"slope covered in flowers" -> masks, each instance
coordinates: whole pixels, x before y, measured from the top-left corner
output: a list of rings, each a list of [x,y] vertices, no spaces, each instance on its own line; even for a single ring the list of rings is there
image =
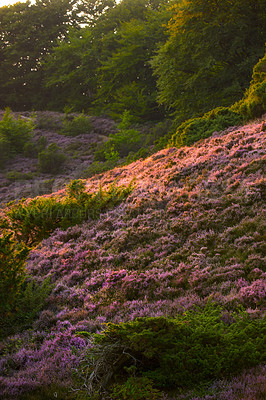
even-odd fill
[[[31,251],[27,264],[27,272],[40,284],[49,276],[53,288],[44,308],[33,325],[33,329],[5,339],[1,344],[0,384],[3,398],[16,397],[36,389],[52,386],[69,388],[72,383],[72,373],[86,344],[85,340],[74,335],[78,331],[96,332],[102,329],[103,323],[129,321],[141,316],[173,316],[193,307],[206,305],[209,300],[224,305],[229,312],[241,305],[255,318],[262,316],[265,310],[266,280],[263,233],[264,227],[265,182],[263,176],[265,165],[265,123],[263,119],[249,125],[231,128],[223,132],[217,133],[191,147],[165,149],[148,158],[94,177],[86,181],[87,191],[97,190],[99,186],[106,187],[115,181],[117,185],[128,184],[135,178],[135,189],[127,200],[114,209],[105,213],[96,221],[89,220],[81,225],[69,228],[65,231],[58,230]],[[247,371],[230,382],[221,381],[213,384],[224,400],[245,399],[254,400],[265,394],[266,384],[262,366],[255,370]],[[193,398],[180,396],[176,399]]]

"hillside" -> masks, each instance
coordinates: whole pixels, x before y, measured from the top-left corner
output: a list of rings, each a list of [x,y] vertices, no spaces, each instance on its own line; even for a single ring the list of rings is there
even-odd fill
[[[67,390],[75,385],[72,380],[72,370],[78,366],[81,355],[87,344],[86,338],[75,335],[77,331],[100,332],[107,322],[119,323],[134,320],[138,317],[173,317],[197,306],[203,308],[211,301],[224,307],[223,322],[230,324],[230,313],[242,306],[254,321],[262,318],[265,312],[266,278],[264,250],[264,222],[265,182],[262,174],[265,169],[265,141],[266,119],[262,118],[248,125],[230,128],[222,132],[216,132],[209,138],[201,141],[190,147],[164,149],[144,160],[92,177],[85,182],[87,192],[96,192],[100,187],[107,188],[112,184],[127,185],[134,180],[134,190],[121,204],[107,211],[103,211],[97,220],[90,220],[65,230],[59,229],[30,251],[27,263],[28,278],[40,285],[49,277],[52,287],[45,304],[30,328],[4,339],[1,343],[0,385],[3,399],[49,399],[55,392],[58,399],[72,398]],[[223,380],[223,375],[207,386],[205,395],[186,394],[177,387],[159,399],[194,399],[255,400],[264,398],[266,391],[265,367],[254,365],[253,369],[244,370],[235,377],[230,376]],[[54,194],[65,196],[63,190]]]
[[[8,160],[4,168],[0,170],[0,204],[25,197],[32,197],[53,192],[63,187],[73,179],[79,178],[82,173],[93,162],[93,150],[97,143],[100,143],[107,139],[107,135],[115,131],[114,121],[108,118],[98,117],[90,117],[91,125],[90,131],[73,135],[64,135],[61,133],[66,115],[62,113],[45,111],[41,112],[21,112],[23,113],[13,112],[12,116],[17,119],[20,115],[23,120],[32,119],[36,127],[32,132],[32,143],[36,145],[44,139],[44,149],[52,144],[56,144],[66,157],[63,167],[52,173],[48,171],[45,173],[39,170],[38,161],[38,154],[28,154],[25,151]],[[70,114],[67,118],[71,121],[79,114]],[[0,111],[0,120],[2,120],[5,111]]]

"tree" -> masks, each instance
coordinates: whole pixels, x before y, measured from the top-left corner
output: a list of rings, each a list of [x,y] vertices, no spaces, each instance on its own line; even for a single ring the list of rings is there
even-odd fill
[[[266,25],[265,0],[256,0],[252,1],[246,0],[181,0],[172,7],[172,17],[168,24],[169,39],[160,48],[157,54],[152,61],[152,66],[157,77],[157,83],[159,91],[159,102],[172,109],[179,121],[199,115],[216,107],[230,105],[241,98],[250,81],[253,66],[264,53],[264,46]]]
[[[153,8],[153,4],[148,6],[146,5],[146,10],[140,19],[133,18],[123,23],[114,35],[115,47],[112,53],[107,59],[102,61],[102,64],[98,70],[99,80],[99,87],[97,93],[97,98],[94,104],[99,106],[115,117],[123,113],[125,109],[129,110],[134,116],[146,119],[159,119],[163,114],[163,108],[158,106],[156,99],[157,95],[156,84],[149,61],[154,54],[158,44],[164,40],[164,23],[166,23],[168,17],[168,13],[165,8],[161,9]]]
[[[129,109],[136,116],[147,118],[158,118],[159,110],[156,100],[156,85],[149,62],[156,48],[158,42],[164,40],[164,29],[163,24],[167,22],[169,15],[166,9],[167,0],[124,0],[115,6],[109,8],[86,27],[78,31],[72,30],[66,39],[56,47],[46,61],[46,81],[47,85],[53,93],[53,107],[57,104],[62,109],[65,104],[72,105],[77,110],[93,108],[95,112],[105,112],[115,117],[123,113],[125,109]]]
[[[28,1],[24,3],[17,3],[12,6],[7,6],[0,8],[0,35],[1,39],[0,52],[1,61],[0,70],[0,107],[3,108],[9,106],[15,109],[29,109],[33,107],[41,108],[45,106],[46,99],[45,98],[49,93],[43,89],[43,74],[42,61],[56,43],[57,39],[62,39],[67,33],[70,26],[77,26],[81,20],[79,16],[79,11],[76,7],[77,0],[36,0],[36,3],[32,4]]]

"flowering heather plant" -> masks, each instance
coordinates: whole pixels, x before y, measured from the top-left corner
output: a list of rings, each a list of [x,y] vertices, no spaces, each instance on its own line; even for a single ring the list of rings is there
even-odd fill
[[[237,326],[232,323],[232,313],[242,306],[255,324],[260,324],[265,310],[265,258],[264,245],[265,183],[263,173],[265,159],[263,123],[259,121],[249,125],[226,130],[190,147],[164,149],[143,161],[139,160],[130,165],[112,170],[99,177],[93,177],[84,183],[90,193],[97,192],[100,182],[103,192],[115,181],[117,186],[128,185],[135,178],[135,188],[114,207],[103,209],[98,219],[83,221],[77,225],[64,228],[59,227],[32,249],[27,260],[26,272],[40,285],[48,276],[53,287],[44,307],[36,317],[33,326],[41,332],[32,345],[31,331],[21,332],[16,340],[24,342],[21,347],[12,346],[5,341],[1,363],[2,367],[1,384],[5,399],[9,393],[30,393],[31,388],[43,388],[47,385],[71,386],[71,366],[78,367],[82,355],[74,349],[74,361],[72,350],[54,346],[47,357],[43,349],[53,340],[61,337],[62,332],[67,332],[70,344],[77,331],[102,332],[104,322],[118,324],[133,321],[138,317],[150,318],[166,317],[173,318],[197,307],[203,308],[210,302],[215,302],[223,307],[223,326]],[[262,367],[258,367],[255,377],[250,370],[226,382],[221,375],[215,379],[213,388],[203,394],[191,393],[186,397],[181,393],[176,394],[175,399],[219,398],[236,400],[238,388],[243,399],[254,399],[262,393],[266,382]],[[16,354],[22,347],[34,353],[33,361],[17,364]],[[66,192],[60,191],[57,198],[63,199]],[[254,365],[260,361],[260,355],[254,357]],[[20,395],[14,394],[13,398],[18,399]],[[63,351],[66,357],[63,361]]]

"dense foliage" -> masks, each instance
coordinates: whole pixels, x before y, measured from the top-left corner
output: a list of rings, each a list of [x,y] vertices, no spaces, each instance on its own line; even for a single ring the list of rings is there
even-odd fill
[[[200,117],[188,119],[188,120],[179,125],[176,131],[172,136],[168,145],[180,147],[184,145],[190,145],[201,139],[208,138],[214,131],[218,132],[231,126],[236,126],[250,119],[254,119],[266,112],[266,54],[255,66],[253,70],[253,74],[250,86],[241,100],[230,107],[219,107],[207,113]]]
[[[23,2],[19,2],[12,6],[0,7],[0,28],[1,44],[0,51],[1,57],[0,80],[0,107],[9,106],[15,109],[30,109],[37,106],[40,108],[46,104],[48,94],[43,83],[43,72],[41,64],[44,58],[51,50],[58,38],[62,38],[66,35],[69,25],[76,26],[79,21],[75,7],[76,1],[70,0],[38,0],[32,4],[30,1]]]
[[[228,321],[229,331],[238,325],[231,324],[231,315],[242,305],[248,314],[247,330],[235,331],[240,337],[233,344],[241,343],[241,336],[251,334],[250,355],[255,364],[261,360],[262,352],[254,357],[252,333],[254,326],[260,326],[265,306],[265,287],[264,220],[265,184],[263,178],[264,162],[264,123],[258,121],[250,125],[229,129],[191,147],[164,149],[148,158],[92,178],[87,183],[91,192],[97,193],[100,181],[104,191],[117,179],[116,186],[126,185],[135,177],[136,188],[127,198],[114,208],[102,212],[100,217],[65,229],[57,229],[30,252],[27,262],[27,273],[40,285],[49,277],[52,288],[45,304],[32,322],[33,330],[22,331],[11,337],[6,337],[1,344],[1,383],[4,398],[24,398],[42,400],[51,397],[55,391],[64,400],[71,396],[64,388],[75,387],[72,374],[81,362],[83,349],[89,354],[86,340],[75,335],[79,331],[94,333],[104,329],[103,322],[121,323],[133,321],[138,317],[153,318],[168,316],[171,320],[197,307],[204,309],[208,302],[215,302],[222,306]],[[265,367],[259,366],[254,369],[242,371],[237,377],[223,380],[223,374],[216,380],[189,394],[175,391],[167,397],[179,399],[215,399],[236,400],[242,397],[254,400],[265,397]],[[133,376],[125,374],[113,389],[114,398],[127,398],[138,389],[139,397],[150,387],[151,399],[158,395],[153,390],[168,391],[156,388],[160,377],[150,377],[131,369]],[[161,367],[152,363],[151,372]],[[66,195],[71,196],[72,190]]]
[[[161,120],[165,115],[168,108],[174,113],[179,122],[201,114],[219,106],[228,106],[241,98],[250,81],[252,68],[263,54],[265,39],[265,0],[232,0],[207,1],[185,0],[124,0],[118,3],[112,0],[90,0],[86,1],[72,0],[39,0],[35,3],[20,3],[0,9],[0,34],[3,39],[0,51],[3,59],[0,68],[0,107],[10,106],[14,109],[45,108],[62,111],[66,105],[79,112],[105,113],[117,119],[127,109],[137,118],[148,120]]]
[[[0,107],[60,110],[17,113],[0,111],[0,236],[0,398],[15,400],[49,400],[54,397],[60,400],[216,400],[265,399],[265,298],[265,183],[263,175],[265,168],[266,59],[264,54],[266,18],[265,0],[111,0],[38,0],[0,8]],[[247,120],[261,118],[245,126]]]
[[[47,237],[57,228],[65,229],[71,226],[79,224],[91,217],[93,219],[100,217],[100,213],[124,200],[128,196],[132,189],[132,185],[125,187],[117,187],[113,185],[106,191],[100,188],[97,193],[88,193],[84,191],[85,186],[82,181],[76,180],[70,183],[67,188],[67,196],[62,198],[58,197],[38,197],[28,201],[24,199],[16,203],[10,203],[5,210],[5,217],[1,222],[4,227],[14,233],[19,240],[30,245],[35,244]]]
[[[80,368],[83,377],[89,394],[93,394],[98,390],[102,391],[113,386],[117,382],[121,383],[126,381],[130,375],[149,378],[158,388],[190,388],[215,379],[237,373],[244,368],[251,367],[266,360],[266,356],[263,341],[266,327],[265,319],[253,320],[245,313],[230,313],[209,303],[203,310],[189,311],[174,318],[159,317],[155,318],[138,318],[132,322],[117,324],[110,324],[99,334],[95,334],[90,341],[87,354],[83,358]],[[133,392],[131,396],[122,397],[128,399],[135,399]]]
[[[11,114],[11,110],[7,108],[0,123],[0,168],[5,166],[6,161],[13,157],[18,153],[22,153],[25,147],[29,143],[31,135],[34,125],[31,119],[25,120],[21,118],[15,119]]]
[[[227,106],[232,104],[235,100],[240,99],[251,78],[252,69],[258,58],[263,56],[265,39],[265,0],[255,0],[251,2],[247,0],[183,0],[172,6],[173,15],[168,25],[169,37],[165,44],[161,46],[157,55],[153,59],[152,64],[158,78],[159,96],[159,101],[172,108],[176,118],[180,121],[196,116],[219,106]]]
[[[244,98],[240,102],[235,104],[231,109],[236,110],[242,114],[245,120],[253,119],[262,116],[266,111],[266,53],[263,58],[256,64],[253,70],[253,74],[251,83],[249,88],[246,92]]]
[[[4,233],[0,239],[0,312],[2,316],[7,314],[12,315],[14,308],[16,297],[18,297],[21,290],[21,287],[25,279],[25,260],[28,254],[29,250],[25,245],[17,243],[12,240],[12,233]]]

